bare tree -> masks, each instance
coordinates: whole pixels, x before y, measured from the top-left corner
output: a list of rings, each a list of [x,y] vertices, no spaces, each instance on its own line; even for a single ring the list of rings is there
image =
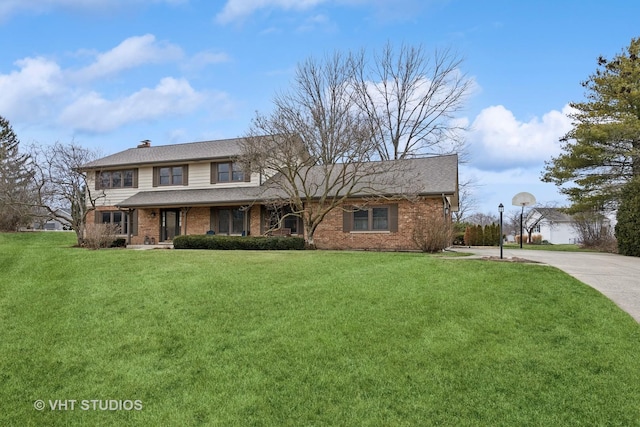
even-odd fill
[[[526,233],[527,239],[522,242],[532,242],[532,235],[537,227],[544,221],[548,219],[553,212],[557,211],[557,207],[553,204],[538,204],[538,205],[522,209],[513,210],[507,213],[504,229],[509,232],[514,234],[515,236],[520,235],[521,223],[521,215],[522,217],[522,226],[523,234]]]
[[[499,220],[496,214],[488,213],[475,213],[467,217],[466,221],[472,224],[479,225],[483,227],[494,223],[498,223]]]
[[[358,105],[367,116],[371,135],[378,147],[378,154],[382,160],[399,159],[420,155],[463,153],[464,143],[461,132],[466,128],[454,117],[462,108],[472,84],[460,70],[462,60],[449,49],[434,51],[433,56],[428,56],[423,47],[402,45],[398,50],[388,43],[379,53],[375,53],[372,63],[366,62],[364,50],[355,61],[356,79],[355,83]]]
[[[82,166],[99,157],[97,152],[80,146],[74,143],[66,144],[57,142],[50,146],[32,146],[31,152],[36,170],[34,181],[37,188],[38,205],[45,209],[53,217],[68,220],[65,216],[61,214],[60,210],[70,210],[71,218],[71,228],[75,231],[78,244],[82,245],[88,214],[96,209],[96,201],[106,196],[103,190],[95,190],[88,185],[88,176],[82,171]]]
[[[470,177],[459,182],[459,198],[458,203],[459,207],[457,212],[453,212],[453,218],[456,223],[460,223],[467,221],[472,212],[476,210],[478,206],[478,202],[474,195],[474,191],[479,186],[475,177]]]
[[[307,246],[314,247],[314,233],[327,214],[355,194],[374,194],[389,181],[381,178],[390,176],[391,162],[370,162],[376,151],[376,145],[370,134],[370,127],[365,117],[355,106],[355,94],[350,85],[354,71],[354,63],[352,58],[337,53],[321,62],[310,59],[298,66],[292,89],[275,96],[273,113],[266,115],[257,114],[243,142],[243,153],[240,159],[250,169],[269,177],[264,184],[267,189],[262,198],[271,200],[274,206],[288,206],[287,215],[296,215],[302,219]]]
[[[591,248],[599,248],[610,252],[614,251],[616,244],[611,225],[609,220],[602,211],[595,210],[576,213],[572,217],[572,226],[578,235],[578,240],[584,247]]]

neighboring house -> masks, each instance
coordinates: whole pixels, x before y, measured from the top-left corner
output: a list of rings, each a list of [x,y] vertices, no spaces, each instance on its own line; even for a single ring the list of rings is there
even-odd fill
[[[91,187],[104,192],[105,197],[99,199],[95,214],[89,217],[89,223],[116,223],[131,244],[171,241],[175,236],[185,234],[260,235],[272,233],[304,236],[301,219],[289,216],[276,223],[265,190],[270,178],[257,173],[246,173],[234,160],[240,153],[240,139],[229,139],[152,147],[148,140],[136,147],[105,157],[84,165]],[[346,202],[343,209],[335,209],[328,214],[315,233],[315,243],[318,248],[337,249],[411,250],[416,248],[411,236],[417,224],[428,215],[442,215],[450,221],[452,212],[458,209],[458,160],[456,155],[403,160],[404,181],[385,191],[377,202],[371,202],[371,194],[359,194]],[[409,187],[411,194],[400,194]]]
[[[71,230],[71,222],[72,218],[70,213],[66,211],[61,209],[57,209],[55,213],[59,216],[54,216],[50,214],[39,219],[34,222],[32,228],[36,230],[54,231]]]
[[[537,223],[532,234],[541,234],[543,242],[545,240],[552,244],[574,244],[578,243],[578,235],[573,226],[573,220],[571,216],[555,208],[544,208],[532,208],[527,217],[525,223],[532,224]]]

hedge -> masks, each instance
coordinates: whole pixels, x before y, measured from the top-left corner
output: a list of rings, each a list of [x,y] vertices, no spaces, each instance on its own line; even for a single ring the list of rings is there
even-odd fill
[[[173,245],[175,249],[199,249],[222,250],[303,250],[305,247],[304,239],[299,237],[278,237],[250,236],[246,237],[234,236],[204,235],[182,235],[176,236],[173,240]]]

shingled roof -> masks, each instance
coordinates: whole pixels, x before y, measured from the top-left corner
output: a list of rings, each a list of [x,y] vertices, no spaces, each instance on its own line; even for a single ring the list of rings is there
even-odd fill
[[[239,155],[241,149],[240,142],[243,138],[236,138],[232,139],[218,140],[156,146],[142,146],[125,150],[96,160],[83,165],[82,170],[140,165],[149,164],[159,164],[180,161],[185,162],[212,159],[227,159]]]
[[[379,167],[380,173],[365,177],[374,182],[369,185],[365,182],[355,188],[351,195],[356,196],[372,196],[371,189],[378,195],[445,195],[450,197],[453,209],[457,209],[458,162],[457,155],[440,156],[393,161],[398,167],[383,167],[390,162],[371,162],[372,167]],[[217,188],[201,189],[158,190],[141,191],[118,204],[121,208],[128,208],[170,206],[185,206],[248,203],[281,197],[285,197],[283,191],[278,189],[278,185],[270,185],[278,178],[277,174],[260,187]],[[306,184],[308,188],[321,188],[325,174],[320,170],[321,166],[312,166],[309,176],[315,185]],[[315,197],[321,197],[320,193]]]

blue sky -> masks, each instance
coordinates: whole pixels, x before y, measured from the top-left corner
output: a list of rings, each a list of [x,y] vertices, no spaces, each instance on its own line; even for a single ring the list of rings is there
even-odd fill
[[[580,83],[596,70],[597,56],[613,57],[639,35],[640,3],[623,0],[598,1],[588,0],[523,1],[415,0],[2,0],[0,7],[0,114],[10,121],[22,144],[68,142],[99,149],[106,155],[134,146],[145,138],[158,145],[243,136],[255,111],[268,112],[273,93],[288,86],[298,62],[339,50],[380,49],[385,43],[422,45],[427,53],[449,47],[465,59],[460,70],[474,80],[474,88],[460,117],[472,127],[466,137],[470,160],[461,167],[461,180],[472,179],[478,186],[473,193],[481,213],[494,213],[501,202],[512,211],[511,198],[520,191],[532,192],[540,203],[565,203],[553,185],[539,182],[544,162],[560,152],[558,138],[570,129],[567,103],[585,99]]]

